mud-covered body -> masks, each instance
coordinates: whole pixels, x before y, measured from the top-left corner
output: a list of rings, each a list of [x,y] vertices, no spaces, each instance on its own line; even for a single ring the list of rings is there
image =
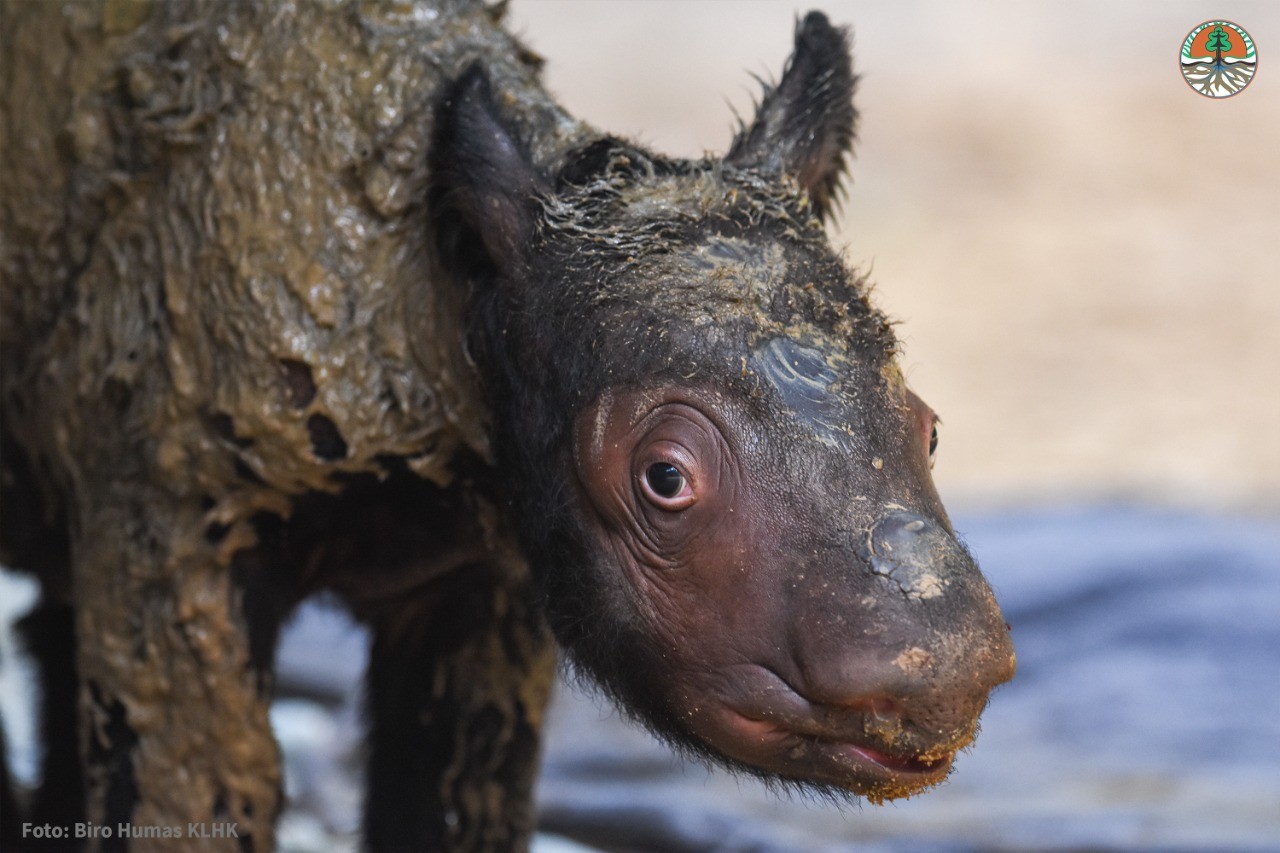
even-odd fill
[[[228,462],[240,458],[275,493],[331,488],[334,473],[378,472],[380,453],[411,457],[413,471],[443,483],[460,448],[487,455],[484,415],[462,347],[464,292],[441,286],[428,249],[425,198],[432,119],[442,86],[480,56],[540,160],[553,161],[589,130],[562,112],[537,83],[536,61],[476,3],[367,4],[362,6],[115,3],[67,8],[18,2],[4,5],[4,226],[6,418],[25,446],[39,451],[63,477],[117,469],[125,449],[155,442],[156,472],[175,493],[249,491]],[[110,430],[69,429],[61,440],[45,428],[54,422],[110,424]],[[275,508],[247,497],[223,513],[224,524],[244,509]],[[114,383],[132,392],[126,404],[109,390]]]
[[[26,629],[40,640],[49,700],[44,711],[50,761],[31,818],[137,824],[238,823],[242,847],[267,848],[280,802],[278,757],[267,718],[274,640],[283,616],[306,594],[332,589],[374,630],[366,839],[373,849],[520,847],[528,832],[538,726],[554,660],[545,618],[579,665],[670,741],[741,770],[879,799],[909,793],[944,777],[954,751],[969,741],[990,687],[1011,675],[1012,651],[990,592],[952,533],[928,476],[932,414],[902,383],[889,327],[822,232],[854,129],[847,41],[819,15],[804,20],[789,71],[723,160],[669,161],[599,133],[565,114],[538,85],[536,60],[479,4],[12,4],[0,5],[0,181],[5,560],[40,573],[47,594]]]

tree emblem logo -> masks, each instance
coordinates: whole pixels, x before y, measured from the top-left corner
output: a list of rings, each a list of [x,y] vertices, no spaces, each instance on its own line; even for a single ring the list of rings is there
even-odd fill
[[[1235,23],[1223,20],[1205,21],[1190,31],[1182,43],[1180,69],[1184,79],[1197,93],[1210,98],[1225,98],[1237,94],[1249,85],[1255,73],[1257,61],[1254,41],[1244,29]]]

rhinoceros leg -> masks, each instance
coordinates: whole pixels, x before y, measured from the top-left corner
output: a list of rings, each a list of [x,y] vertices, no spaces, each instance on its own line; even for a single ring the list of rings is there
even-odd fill
[[[273,844],[273,823],[280,806],[281,782],[278,751],[268,720],[270,684],[252,654],[252,631],[244,612],[244,591],[218,553],[203,523],[203,508],[130,483],[117,488],[82,515],[72,550],[80,690],[81,751],[85,762],[86,820],[113,829],[113,837],[89,841],[90,849],[169,850],[270,850]],[[116,829],[121,823],[160,837],[122,839]]]
[[[371,620],[375,636],[368,677],[370,744],[365,822],[365,840],[372,851],[431,850],[454,851],[525,849],[535,820],[531,796],[537,765],[541,718],[554,670],[554,646],[536,605],[524,565],[498,565],[494,563],[461,566],[416,598]]]

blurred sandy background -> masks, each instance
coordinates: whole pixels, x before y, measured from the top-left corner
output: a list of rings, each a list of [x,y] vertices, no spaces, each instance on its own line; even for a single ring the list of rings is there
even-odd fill
[[[1142,500],[1188,507],[1280,513],[1280,4],[1267,2],[1021,3],[1011,1],[862,3],[814,0],[812,4],[738,0],[521,0],[511,4],[511,27],[547,59],[546,81],[571,111],[599,126],[682,156],[724,151],[731,136],[732,106],[747,115],[757,90],[748,72],[775,78],[790,50],[794,16],[814,7],[854,29],[862,122],[852,190],[835,230],[852,263],[871,267],[880,305],[900,321],[909,379],[945,420],[936,480],[949,503],[970,509],[1037,502]],[[1177,59],[1185,33],[1208,17],[1225,17],[1248,29],[1259,48],[1259,72],[1247,91],[1215,102],[1194,93],[1178,74]]]

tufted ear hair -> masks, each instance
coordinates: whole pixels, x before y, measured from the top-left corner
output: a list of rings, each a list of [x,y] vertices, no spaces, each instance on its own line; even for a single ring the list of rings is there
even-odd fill
[[[430,206],[444,263],[462,267],[469,272],[485,267],[508,272],[523,264],[533,232],[538,193],[544,189],[545,182],[516,133],[509,128],[493,102],[488,75],[477,60],[450,87],[437,112],[431,155]]]
[[[793,53],[777,86],[766,86],[752,124],[739,130],[725,159],[733,165],[755,168],[773,175],[790,174],[807,190],[820,218],[825,218],[831,211],[853,142],[857,115],[852,102],[857,77],[852,72],[848,31],[833,27],[823,13],[812,11],[796,27]]]

